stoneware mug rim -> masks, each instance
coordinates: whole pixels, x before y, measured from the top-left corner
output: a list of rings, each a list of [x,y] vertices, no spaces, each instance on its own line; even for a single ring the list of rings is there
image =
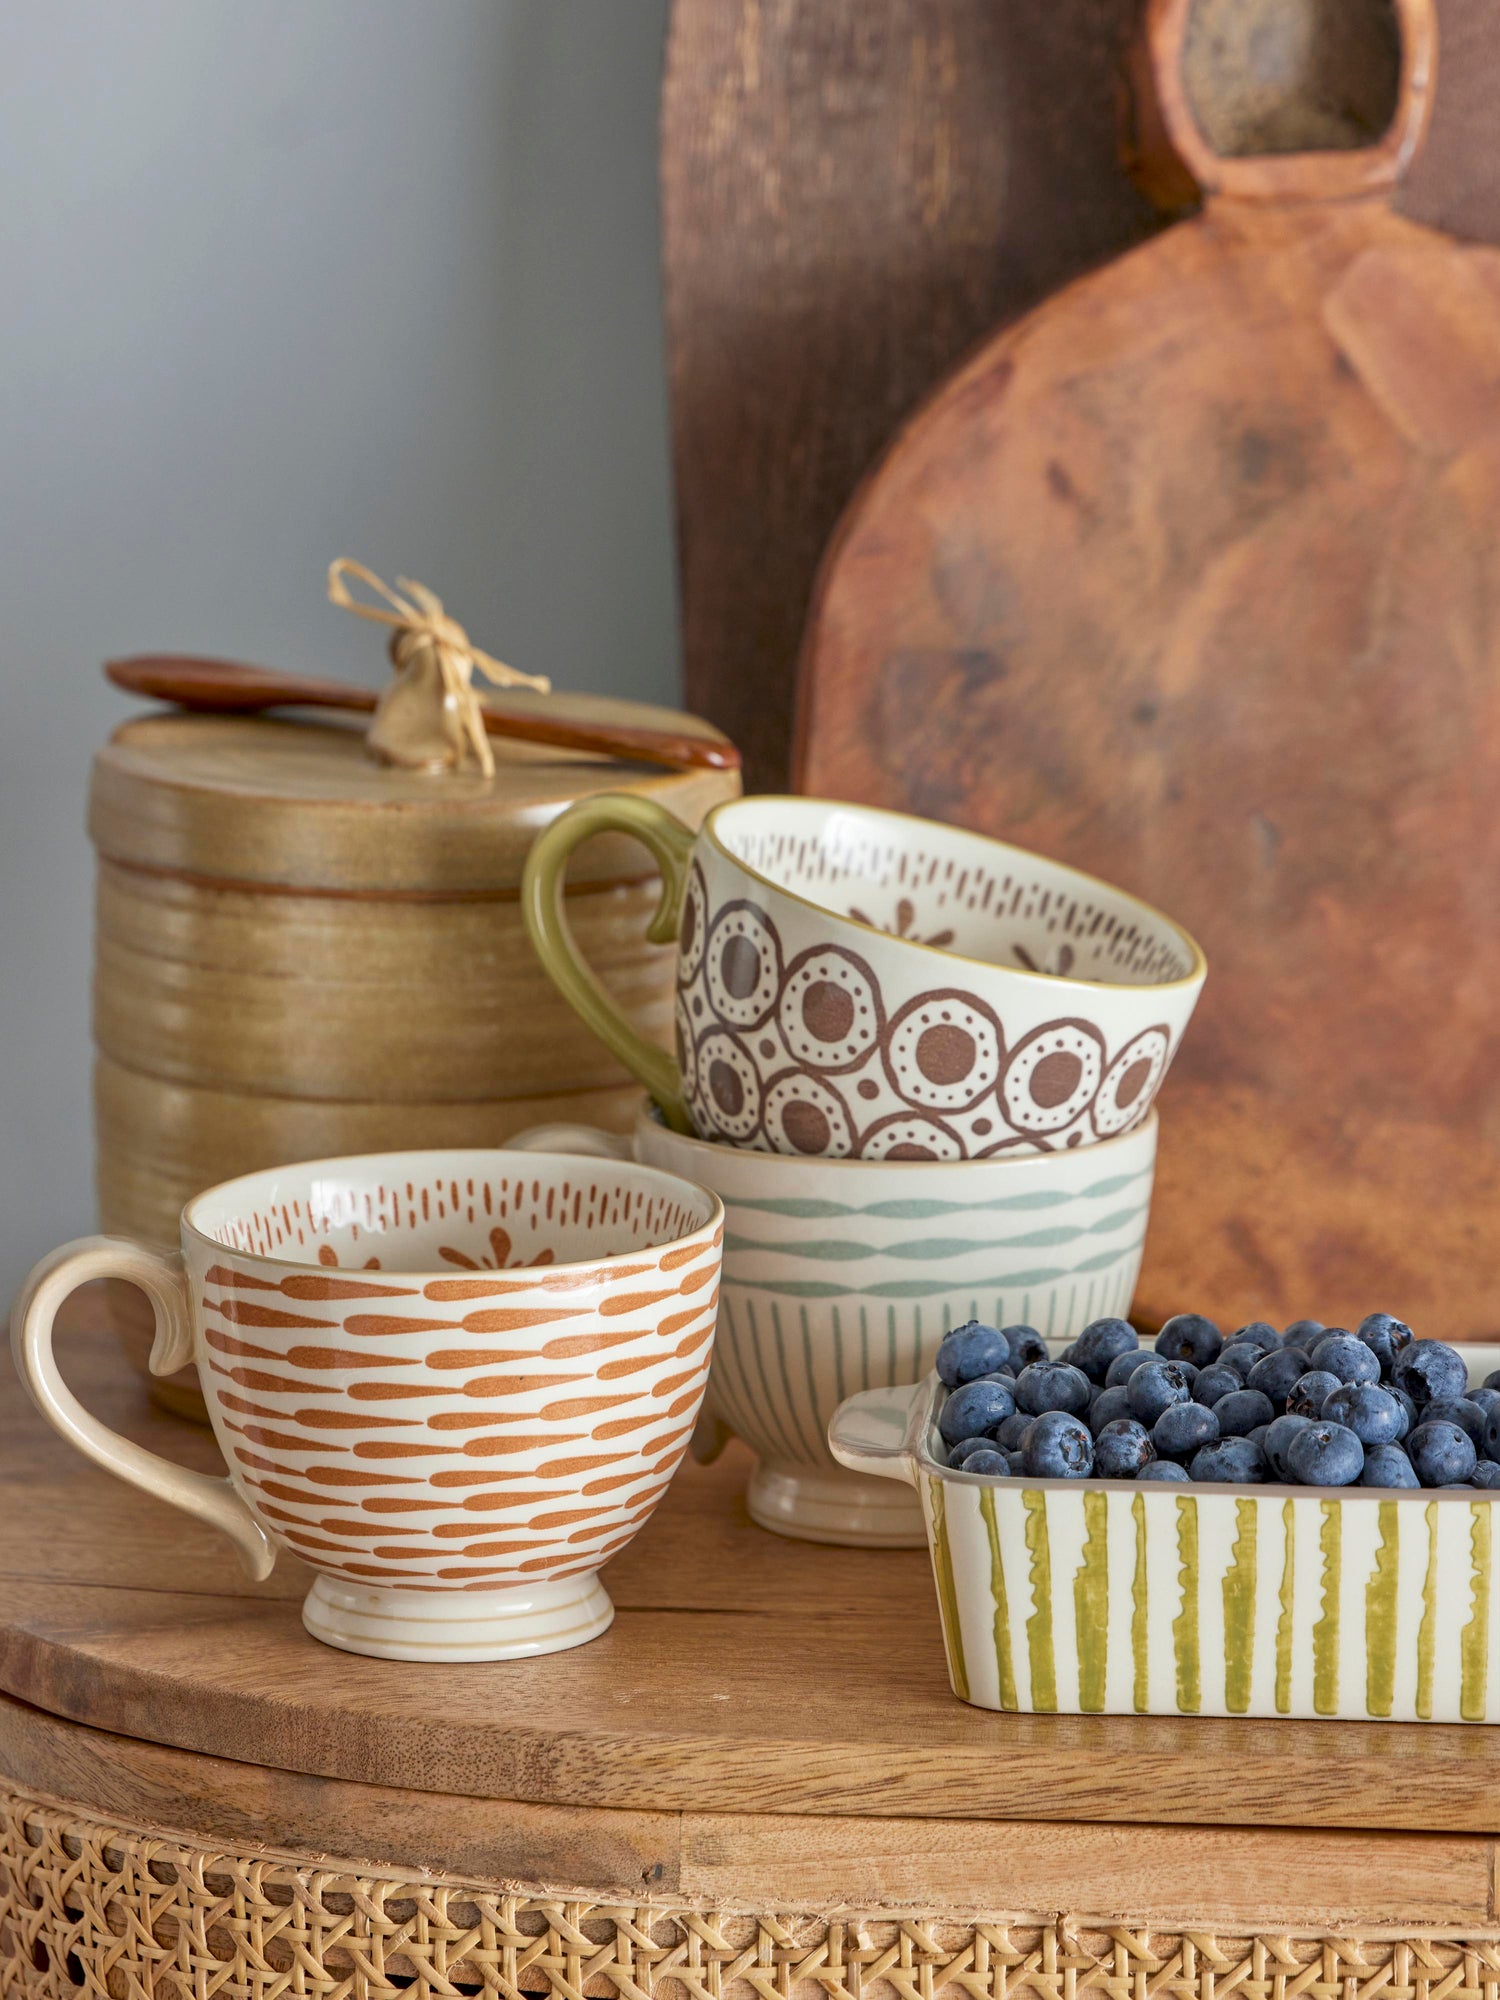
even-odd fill
[[[212,1251],[234,1248],[193,1221],[193,1210],[244,1185],[285,1175],[311,1176],[321,1169],[346,1170],[388,1159],[414,1163],[465,1156],[486,1157],[517,1150],[508,1140],[492,1147],[444,1147],[383,1149],[356,1154],[337,1154],[313,1160],[291,1162],[232,1176],[190,1197],[179,1212],[180,1231]],[[639,1255],[643,1250],[666,1248],[713,1226],[722,1215],[722,1203],[713,1190],[670,1170],[624,1157],[617,1164],[675,1184],[677,1196],[707,1203],[707,1213],[689,1230],[658,1243],[534,1267],[538,1282],[587,1274],[603,1264]],[[281,1258],[260,1251],[235,1251],[273,1268],[296,1271],[322,1268],[316,1258]],[[422,1281],[452,1279],[453,1267],[412,1265],[393,1266],[387,1274]],[[540,1163],[575,1159],[567,1153],[525,1150],[524,1158]]]
[[[790,794],[757,793],[719,802],[704,817],[698,832],[727,863],[773,894],[814,913],[820,918],[889,944],[903,946],[960,964],[1086,993],[1106,991],[1167,993],[1202,982],[1208,966],[1202,949],[1184,926],[1141,896],[1069,863],[971,829],[890,808]],[[833,908],[784,885],[733,851],[718,834],[717,823],[725,814],[762,808],[804,810],[811,808],[855,814],[871,819],[936,830],[955,839],[1032,863],[1040,863],[1091,889],[1120,900],[1149,915],[1184,947],[1189,969],[1172,979],[1134,982],[1111,979],[1082,979],[984,958],[949,947],[895,935],[846,912]]]

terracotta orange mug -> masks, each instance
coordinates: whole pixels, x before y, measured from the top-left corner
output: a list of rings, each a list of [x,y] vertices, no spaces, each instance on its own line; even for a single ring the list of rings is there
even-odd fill
[[[268,1574],[280,1545],[318,1572],[302,1613],[313,1636],[351,1651],[407,1660],[492,1660],[548,1653],[598,1637],[614,1613],[596,1572],[648,1519],[688,1445],[707,1383],[718,1303],[724,1212],[716,1195],[646,1165],[543,1153],[447,1150],[341,1158],[249,1174],[199,1195],[182,1211],[181,1258],[103,1236],[63,1246],[32,1272],[12,1314],[16,1365],[39,1408],[58,1432],[103,1468],[223,1530],[253,1576]],[[196,1362],[228,1477],[190,1472],[115,1434],[79,1405],[62,1380],[52,1349],[53,1317],[72,1289],[100,1276],[130,1280],[146,1292],[155,1316],[154,1373]]]

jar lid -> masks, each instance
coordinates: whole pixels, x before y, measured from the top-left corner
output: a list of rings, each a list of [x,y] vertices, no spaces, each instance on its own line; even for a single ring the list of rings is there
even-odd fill
[[[369,754],[361,725],[159,711],[125,722],[93,760],[88,832],[100,855],[122,864],[215,884],[272,887],[310,893],[445,896],[515,893],[533,837],[571,802],[612,790],[653,798],[692,827],[711,806],[740,792],[738,773],[706,769],[676,771],[491,737],[497,769],[492,780],[473,770],[431,775],[383,764]],[[671,710],[593,695],[508,696],[506,705],[573,718],[657,728],[725,741],[709,724]],[[645,879],[657,872],[643,847],[623,836],[607,833],[579,847],[570,882],[594,886]]]

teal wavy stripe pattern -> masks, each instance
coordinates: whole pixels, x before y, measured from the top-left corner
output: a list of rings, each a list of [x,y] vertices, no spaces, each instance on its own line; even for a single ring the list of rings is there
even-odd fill
[[[727,1203],[736,1211],[762,1213],[801,1221],[863,1216],[889,1220],[924,1220],[946,1215],[1038,1210],[1107,1197],[1150,1177],[1153,1170],[1149,1165],[1135,1173],[1111,1176],[1071,1193],[1040,1191],[978,1203],[945,1202],[932,1200],[890,1201],[860,1206],[813,1198],[760,1200],[734,1198]]]
[[[829,1281],[758,1278],[738,1281],[726,1270],[723,1281],[726,1288],[737,1285],[749,1294],[808,1299],[867,1297],[894,1300],[917,1300],[952,1296],[957,1292],[1011,1291],[1051,1285],[1076,1275],[1102,1271],[1138,1254],[1134,1246],[1109,1250],[1071,1266],[1044,1267],[986,1277],[956,1276],[950,1272],[944,1279],[892,1280],[859,1285],[841,1285]]]
[[[1087,1236],[1118,1231],[1135,1222],[1144,1211],[1145,1205],[1118,1211],[1087,1224],[1058,1226],[1013,1237],[971,1239],[938,1237],[875,1245],[848,1239],[831,1238],[789,1242],[768,1242],[726,1233],[725,1254],[752,1252],[836,1262],[851,1262],[874,1255],[916,1262],[950,1261],[977,1252],[1014,1248],[1055,1248]]]

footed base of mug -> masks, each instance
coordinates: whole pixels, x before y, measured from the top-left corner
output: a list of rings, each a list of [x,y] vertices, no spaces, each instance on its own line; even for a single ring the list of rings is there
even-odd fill
[[[916,1493],[906,1482],[882,1478],[867,1478],[835,1468],[821,1470],[763,1461],[758,1464],[746,1491],[749,1516],[762,1527],[790,1538],[849,1547],[912,1548],[927,1545],[921,1508]]]
[[[360,1586],[320,1574],[304,1602],[302,1616],[306,1630],[323,1643],[351,1652],[385,1659],[455,1663],[529,1658],[580,1646],[601,1635],[613,1621],[614,1608],[597,1575],[590,1575],[484,1591],[441,1589],[430,1591]]]

